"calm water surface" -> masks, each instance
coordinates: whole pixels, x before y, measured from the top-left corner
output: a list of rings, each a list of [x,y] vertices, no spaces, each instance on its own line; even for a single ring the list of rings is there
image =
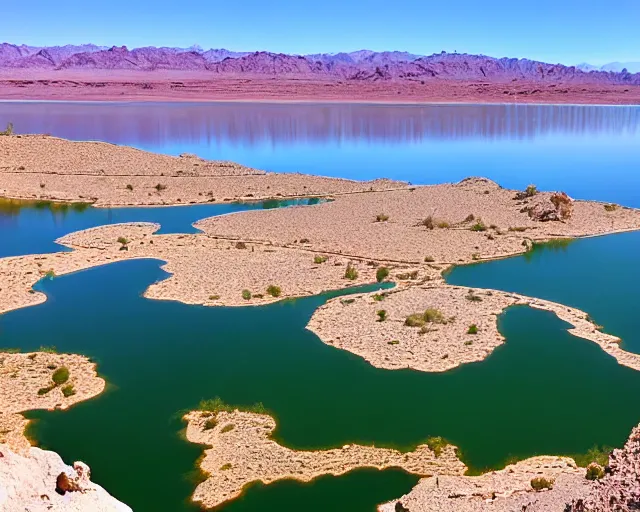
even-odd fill
[[[422,184],[457,181],[470,175],[487,176],[508,187],[522,189],[532,182],[542,189],[562,189],[572,196],[640,206],[640,107],[501,105],[450,105],[408,106],[336,104],[166,103],[0,103],[0,127],[11,120],[19,133],[46,133],[77,140],[96,139],[176,155],[184,152],[195,153],[206,158],[231,160],[266,170],[307,173],[361,179],[381,177],[396,178]]]
[[[499,317],[499,328],[508,341],[484,361],[440,374],[375,369],[355,355],[324,345],[304,327],[315,309],[335,293],[252,308],[206,308],[141,298],[146,286],[166,276],[155,260],[120,262],[37,284],[50,297],[46,303],[0,316],[0,346],[31,350],[43,344],[93,356],[110,385],[107,392],[68,411],[30,413],[37,420],[31,432],[44,446],[58,451],[67,460],[85,460],[92,468],[95,480],[137,511],[192,512],[193,468],[202,449],[181,439],[180,411],[196,406],[200,399],[220,396],[229,403],[248,404],[261,400],[278,418],[277,440],[294,448],[325,448],[356,442],[410,449],[430,435],[442,435],[461,448],[465,461],[476,469],[499,466],[510,458],[543,453],[581,454],[594,445],[621,445],[640,417],[640,373],[620,366],[596,345],[566,333],[567,325],[552,314],[523,307],[512,308]],[[393,177],[419,183],[454,181],[470,175],[486,175],[506,186],[521,188],[532,182],[542,188],[566,190],[570,195],[640,206],[640,107],[279,105],[259,104],[146,104],[0,103],[0,125],[12,120],[20,132],[47,132],[68,138],[104,140],[171,154],[189,152],[277,171],[297,171],[353,178]],[[538,247],[526,256],[457,268],[446,277],[451,283],[516,291],[574,305],[590,313],[607,331],[622,337],[625,348],[640,353],[640,321],[637,312],[639,233],[576,241],[563,249]],[[0,206],[0,256],[60,250],[52,241],[69,232],[110,222],[159,221],[163,232],[193,232],[192,222],[203,217],[265,206],[256,204],[107,209]],[[339,478],[323,477],[307,485],[290,481],[251,486],[243,497],[220,508],[225,512],[324,510],[373,511],[376,504],[407,492],[418,479],[401,471],[360,470]]]

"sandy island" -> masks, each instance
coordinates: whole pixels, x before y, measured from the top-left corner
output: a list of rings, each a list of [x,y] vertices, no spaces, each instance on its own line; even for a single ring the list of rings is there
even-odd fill
[[[134,258],[156,258],[172,276],[149,287],[144,296],[210,306],[259,304],[377,281],[397,282],[396,290],[332,300],[316,312],[309,325],[325,342],[360,355],[377,367],[442,371],[483,358],[504,341],[497,330],[495,316],[512,304],[526,304],[551,311],[574,326],[571,333],[594,341],[621,363],[640,371],[640,356],[622,351],[614,337],[601,333],[582,311],[551,302],[502,292],[447,286],[440,274],[453,264],[521,254],[537,241],[588,236],[640,229],[640,211],[608,204],[573,200],[560,193],[506,190],[487,179],[473,178],[454,184],[414,187],[385,180],[367,183],[299,175],[267,174],[233,164],[203,161],[193,156],[166,157],[103,143],[75,143],[45,136],[0,137],[0,195],[29,199],[89,200],[97,205],[154,205],[241,199],[316,196],[331,197],[335,200],[311,206],[245,212],[201,220],[196,224],[204,233],[189,235],[155,235],[158,225],[146,223],[110,225],[70,234],[58,241],[74,251],[0,259],[0,313],[46,301],[46,297],[30,288],[40,279]],[[532,474],[552,475],[558,482],[557,489],[572,488],[554,503],[583,494],[584,472],[566,458],[534,458],[475,481],[460,476],[465,466],[451,453],[443,459],[424,446],[409,454],[358,446],[315,452],[297,452],[278,445],[269,437],[276,423],[267,415],[226,411],[215,413],[197,411],[187,414],[189,440],[211,446],[200,464],[209,478],[197,488],[194,499],[210,507],[236,497],[248,482],[295,478],[306,481],[320,474],[339,474],[362,466],[385,467],[398,466],[419,474],[451,474],[443,489],[474,486],[482,494],[536,497],[544,493],[521,492]],[[1,402],[12,431],[23,430],[24,422],[18,412],[40,406],[47,408],[70,405],[57,387],[42,396],[36,396],[62,361],[49,362],[50,354],[3,354],[2,383],[12,382]],[[431,510],[430,500],[443,498],[438,478],[423,480],[414,492],[393,505],[394,510]],[[67,398],[77,401],[101,392],[104,382],[94,390],[77,380],[78,394]],[[73,379],[96,374],[77,369],[65,359]],[[468,498],[472,510],[484,510],[486,499]],[[355,311],[361,321],[352,326]],[[22,400],[14,400],[17,393],[25,393]],[[415,508],[413,499],[427,508]]]

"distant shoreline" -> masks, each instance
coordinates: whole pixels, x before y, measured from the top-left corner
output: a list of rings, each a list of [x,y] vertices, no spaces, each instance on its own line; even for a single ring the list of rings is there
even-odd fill
[[[211,102],[315,103],[348,103],[404,105],[477,104],[640,105],[640,86],[535,82],[489,82],[433,79],[424,81],[410,80],[317,80],[305,78],[226,77],[212,79],[210,74],[187,72],[132,72],[120,71],[110,74],[102,70],[79,72],[44,72],[24,71],[0,71],[0,101],[163,102],[200,103]]]

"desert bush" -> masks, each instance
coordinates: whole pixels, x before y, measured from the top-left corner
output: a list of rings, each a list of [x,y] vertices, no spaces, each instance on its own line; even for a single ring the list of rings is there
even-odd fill
[[[56,354],[58,353],[56,347],[54,346],[40,346],[38,350],[38,352],[54,354]]]
[[[387,313],[386,310],[378,310],[376,313],[380,322],[381,322],[385,321],[387,317]]]
[[[603,467],[596,463],[592,463],[587,467],[585,476],[587,480],[598,480],[604,477],[605,473]]]
[[[421,225],[425,226],[428,229],[433,230],[435,227],[435,222],[432,215],[430,215],[421,221]]]
[[[251,291],[247,289],[243,289],[245,290],[242,290],[242,298],[245,300],[250,300],[252,297]]]
[[[154,188],[159,192],[166,189],[167,188],[166,185],[160,184],[159,182]]]
[[[424,262],[435,262],[435,259],[431,256],[426,256],[425,255]]]
[[[232,431],[235,427],[235,425],[231,424],[227,424],[221,429],[221,433],[226,433]]]
[[[616,210],[617,209],[617,205],[615,204],[606,204],[605,206],[604,204],[604,209],[608,212],[612,212]]]
[[[471,334],[474,335],[478,334],[479,330],[476,324],[471,324],[468,329],[467,334]]]
[[[209,300],[211,301],[215,301],[220,299],[220,295],[214,294],[216,295],[213,295],[209,296]]]
[[[6,128],[4,131],[0,132],[0,136],[8,136],[13,135],[14,131],[14,128],[13,123],[9,122],[6,126]]]
[[[314,263],[317,264],[321,264],[327,261],[328,257],[323,255],[318,255],[314,256]]]
[[[481,219],[478,219],[477,221],[470,229],[475,232],[483,232],[487,230],[486,226]]]
[[[552,479],[548,479],[544,477],[536,477],[531,480],[530,484],[533,489],[537,491],[544,489],[552,489],[554,483]]]
[[[72,396],[76,394],[73,384],[69,384],[65,386],[64,386],[61,391],[62,391],[64,397],[68,397]]]
[[[235,248],[241,250],[246,249],[247,247],[245,242],[240,241],[235,244]]]
[[[429,308],[424,311],[423,317],[425,322],[429,323],[446,324],[447,321],[441,311],[437,309],[433,308]]]
[[[225,471],[230,469],[232,468],[232,464],[231,463],[227,463],[223,465],[222,465],[220,469],[221,471]]]
[[[377,282],[381,282],[388,277],[389,273],[389,269],[385,267],[379,267],[376,272],[376,278]]]
[[[475,219],[475,215],[473,214],[469,214],[464,220],[465,223],[473,222]]]
[[[419,273],[420,272],[416,270],[410,272],[398,274],[395,276],[400,280],[414,280],[418,278]]]
[[[531,184],[526,187],[526,188],[524,192],[526,198],[527,197],[531,197],[535,196],[538,192],[536,185]]]
[[[434,437],[430,437],[425,441],[430,450],[433,451],[435,456],[438,457],[442,454],[443,449],[449,444],[443,437],[438,436]]]
[[[63,366],[53,372],[52,377],[53,382],[57,385],[61,385],[67,382],[69,378],[69,371],[67,367]]]
[[[124,246],[128,244],[129,244],[129,240],[122,236],[117,239],[117,242]]]
[[[275,285],[269,285],[267,288],[267,293],[273,297],[279,297],[281,294],[281,289],[279,286]]]
[[[446,221],[440,221],[437,223],[437,227],[441,229],[446,229],[450,227],[450,223]]]
[[[387,344],[392,345],[397,345],[399,344],[399,340],[392,340],[388,342],[387,343]]]
[[[353,266],[351,262],[349,262],[345,271],[344,278],[351,280],[354,280],[358,278],[358,272],[354,265]]]
[[[376,222],[386,222],[389,218],[389,216],[383,213],[381,213],[376,216]]]
[[[127,190],[132,191],[133,191],[133,186],[131,184],[127,184],[126,187]]]
[[[210,430],[216,427],[217,425],[217,420],[213,417],[207,419],[204,425],[203,430]]]

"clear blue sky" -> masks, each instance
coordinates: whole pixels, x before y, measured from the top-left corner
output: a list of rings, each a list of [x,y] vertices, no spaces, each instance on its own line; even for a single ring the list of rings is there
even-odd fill
[[[188,46],[198,44],[205,48],[226,48],[234,50],[265,50],[289,53],[304,53],[350,51],[364,48],[376,50],[405,50],[422,54],[429,54],[445,50],[496,56],[525,57],[546,61],[573,64],[585,61],[598,64],[614,61],[640,61],[640,0],[367,0],[322,0],[314,2],[286,0],[94,0],[6,0],[0,8],[0,40],[35,45],[77,44],[91,42],[101,45],[154,46]]]

